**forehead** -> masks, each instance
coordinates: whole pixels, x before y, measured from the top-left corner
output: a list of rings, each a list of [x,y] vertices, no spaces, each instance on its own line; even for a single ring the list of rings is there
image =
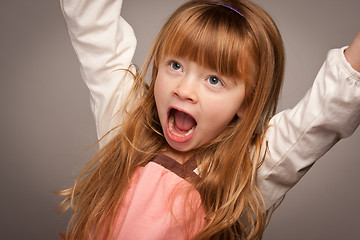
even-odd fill
[[[241,17],[237,14],[218,6],[205,5],[200,7],[187,9],[170,21],[164,34],[163,40],[161,44],[159,57],[160,59],[166,56],[172,56],[187,59],[207,68],[212,69],[221,74],[226,76],[237,77],[243,74],[247,67],[245,66],[249,60],[249,50],[251,43],[249,40],[246,25]]]

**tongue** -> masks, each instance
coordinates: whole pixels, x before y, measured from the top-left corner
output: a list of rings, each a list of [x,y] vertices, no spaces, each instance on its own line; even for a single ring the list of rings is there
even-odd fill
[[[175,119],[175,123],[178,128],[183,131],[187,131],[191,129],[196,123],[195,121],[192,117],[185,113],[180,111],[175,111],[174,115]]]

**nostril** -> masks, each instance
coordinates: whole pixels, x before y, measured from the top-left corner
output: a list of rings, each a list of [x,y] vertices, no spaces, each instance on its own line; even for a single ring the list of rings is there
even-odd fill
[[[185,100],[193,102],[197,102],[197,95],[196,91],[192,88],[188,86],[186,87],[181,85],[174,89],[173,94],[175,96],[182,100]]]

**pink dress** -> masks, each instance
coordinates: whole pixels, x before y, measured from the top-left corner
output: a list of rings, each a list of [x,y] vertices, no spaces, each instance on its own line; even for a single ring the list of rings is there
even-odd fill
[[[196,189],[186,180],[198,176],[192,171],[196,168],[195,160],[191,159],[182,165],[166,155],[160,154],[144,167],[139,167],[134,174],[120,209],[115,228],[117,239],[190,239],[196,235],[206,225],[205,216],[205,212],[202,206],[200,195]]]

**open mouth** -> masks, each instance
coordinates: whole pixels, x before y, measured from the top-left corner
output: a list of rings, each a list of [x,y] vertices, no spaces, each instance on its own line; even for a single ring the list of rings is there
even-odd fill
[[[168,126],[169,136],[172,140],[179,142],[183,142],[188,140],[191,136],[195,129],[197,125],[197,124],[194,118],[188,114],[179,110],[172,108],[169,112],[168,122]]]

